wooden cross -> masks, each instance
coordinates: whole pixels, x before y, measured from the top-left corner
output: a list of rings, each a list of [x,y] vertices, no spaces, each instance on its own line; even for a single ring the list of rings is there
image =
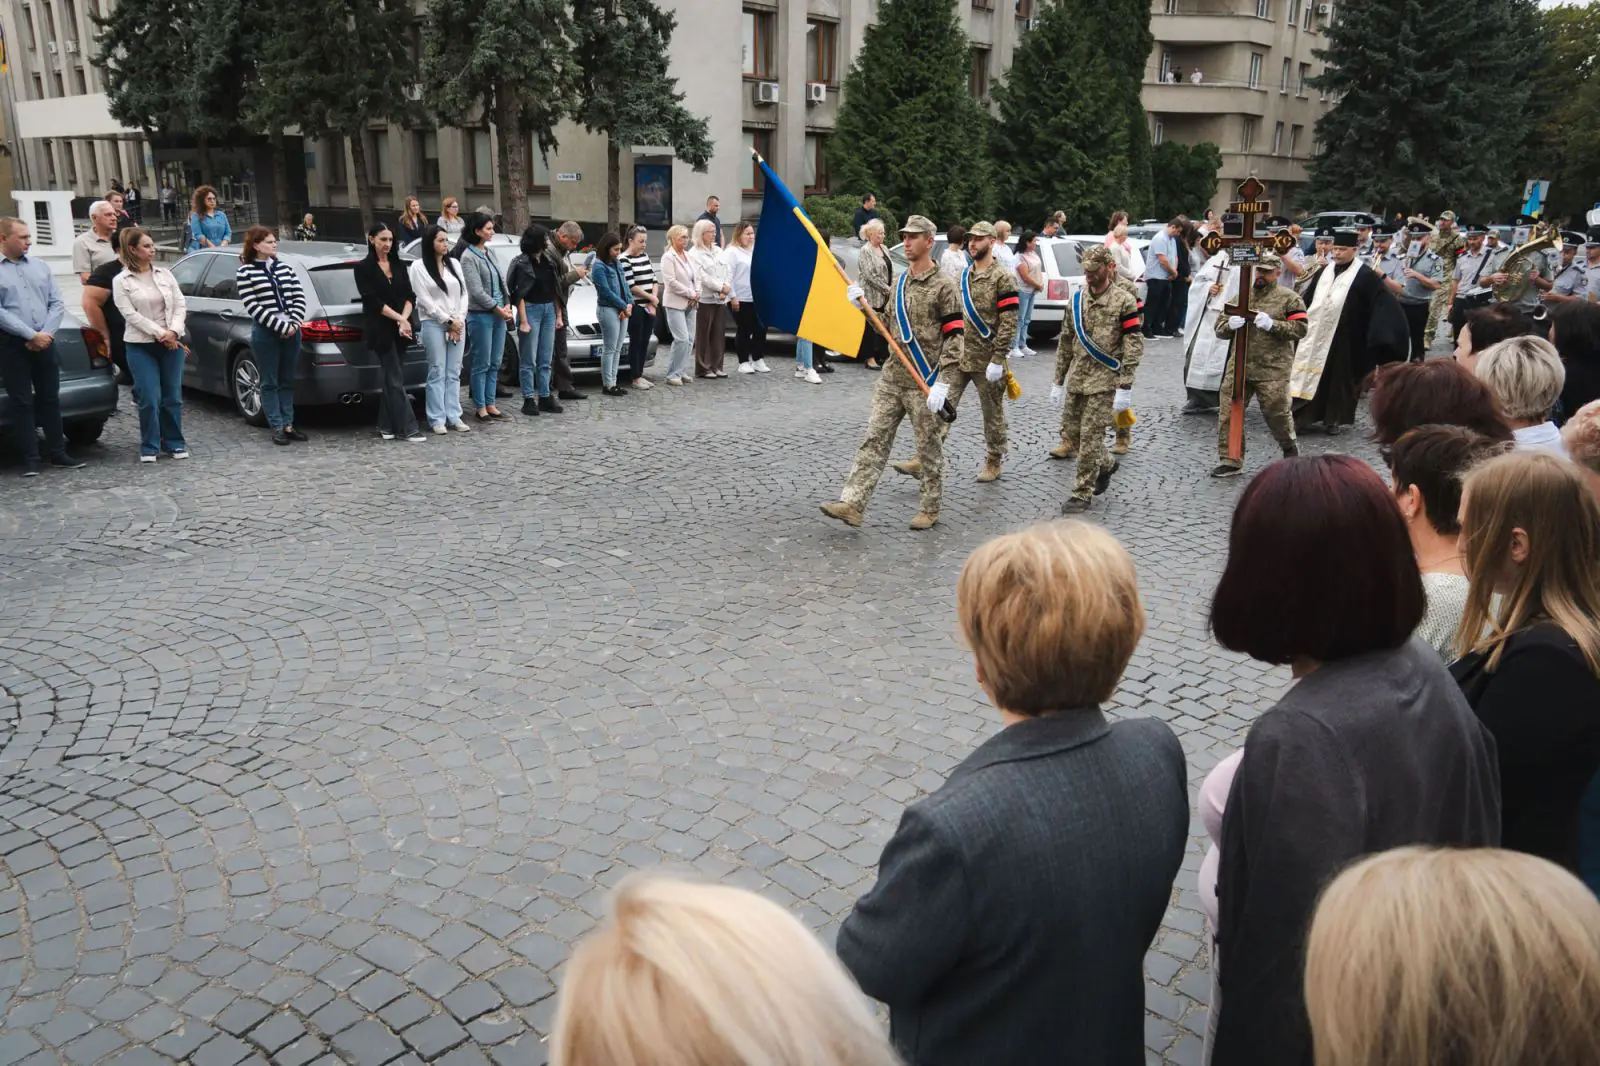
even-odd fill
[[[1265,245],[1282,255],[1294,246],[1294,239],[1285,229],[1263,243],[1255,235],[1257,217],[1270,214],[1270,202],[1260,198],[1266,187],[1252,175],[1237,187],[1238,200],[1229,203],[1228,211],[1241,217],[1240,233],[1232,236],[1216,233],[1209,234],[1199,245],[1209,257],[1225,248],[1229,250],[1231,264],[1240,268],[1238,302],[1224,306],[1225,313],[1246,318],[1247,326],[1233,333],[1234,379],[1228,442],[1228,458],[1233,461],[1242,461],[1248,327],[1253,312],[1249,305],[1254,265],[1258,263]],[[1195,324],[1193,328],[1203,328],[1204,324]]]

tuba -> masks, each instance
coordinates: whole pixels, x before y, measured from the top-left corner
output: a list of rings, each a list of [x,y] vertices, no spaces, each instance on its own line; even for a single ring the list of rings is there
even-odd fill
[[[1563,244],[1558,230],[1548,223],[1538,223],[1531,232],[1529,240],[1514,250],[1499,267],[1498,271],[1508,275],[1507,281],[1492,287],[1496,302],[1515,303],[1525,296],[1530,285],[1529,268],[1533,257],[1551,249],[1559,251]]]

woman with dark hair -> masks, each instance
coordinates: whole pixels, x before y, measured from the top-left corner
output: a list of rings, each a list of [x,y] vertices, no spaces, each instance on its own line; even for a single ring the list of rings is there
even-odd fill
[[[1565,367],[1566,375],[1560,398],[1560,416],[1557,422],[1563,422],[1593,400],[1600,399],[1600,304],[1573,299],[1553,306],[1549,316],[1549,339],[1555,346]]]
[[[196,250],[201,248],[220,247],[231,242],[232,232],[226,214],[219,209],[216,190],[211,185],[201,185],[194,190],[185,243],[185,250]]]
[[[501,421],[507,417],[495,405],[497,381],[506,339],[506,325],[515,315],[505,281],[498,267],[488,254],[486,244],[495,234],[495,225],[491,215],[477,210],[468,219],[462,232],[462,249],[459,258],[468,296],[467,332],[472,353],[470,391],[478,422]]]
[[[1019,308],[1015,337],[1011,356],[1029,356],[1038,354],[1027,343],[1035,300],[1045,288],[1045,279],[1040,252],[1037,243],[1037,234],[1031,230],[1023,230],[1020,236],[1017,248],[1017,270],[1019,297]]]
[[[658,282],[654,263],[646,251],[648,233],[643,225],[628,227],[624,251],[621,261],[632,302],[632,311],[628,320],[628,346],[629,362],[623,375],[635,390],[650,390],[654,386],[644,375],[649,343],[659,309],[661,287]]]
[[[1442,359],[1419,363],[1393,363],[1377,369],[1369,407],[1374,424],[1373,439],[1385,450],[1411,429],[1426,425],[1461,426],[1496,441],[1512,441],[1512,432],[1488,386],[1460,363]]]
[[[261,405],[275,445],[288,445],[293,441],[307,442],[308,436],[294,426],[293,396],[301,345],[301,329],[307,307],[304,291],[295,270],[276,257],[277,238],[270,228],[256,224],[246,232],[235,280],[237,294],[252,320],[251,347],[260,376]]]
[[[1259,474],[1238,500],[1230,532],[1228,561],[1212,602],[1211,629],[1222,646],[1265,663],[1290,666],[1295,685],[1251,727],[1222,814],[1217,883],[1219,980],[1222,993],[1212,1066],[1310,1063],[1310,1033],[1301,990],[1304,936],[1320,891],[1338,870],[1363,855],[1411,844],[1494,846],[1499,841],[1499,796],[1492,744],[1437,655],[1411,635],[1424,615],[1425,597],[1410,540],[1390,491],[1370,467],[1352,457],[1334,455],[1280,460]]]
[[[1480,354],[1501,341],[1530,333],[1530,323],[1526,315],[1509,305],[1499,304],[1476,309],[1467,314],[1457,334],[1457,344],[1454,354],[1455,361],[1475,373],[1477,360]]]
[[[521,252],[510,265],[505,281],[519,312],[519,376],[523,399],[522,414],[535,417],[542,412],[559,413],[564,410],[551,394],[553,355],[559,315],[557,303],[559,280],[553,261],[546,253],[549,245],[548,231],[541,224],[531,224],[525,229],[520,242]]]
[[[429,225],[424,229],[417,259],[407,272],[421,321],[422,340],[428,363],[425,408],[431,431],[442,436],[449,429],[464,433],[471,428],[464,423],[460,395],[461,366],[464,350],[468,294],[460,265],[450,254],[451,240],[449,233],[440,225]]]
[[[597,312],[601,329],[602,341],[600,356],[603,394],[615,397],[627,395],[628,391],[617,384],[617,375],[626,322],[631,312],[632,302],[622,267],[619,261],[622,246],[620,236],[615,231],[606,231],[595,245],[591,274],[597,296]]]
[[[367,349],[376,355],[382,372],[382,390],[380,394],[377,426],[382,440],[401,438],[413,443],[423,443],[427,438],[419,430],[408,394],[405,389],[401,342],[408,346],[414,337],[411,320],[414,296],[406,271],[400,266],[394,249],[395,235],[386,223],[376,222],[367,231],[368,254],[353,270],[364,313],[363,335]]]

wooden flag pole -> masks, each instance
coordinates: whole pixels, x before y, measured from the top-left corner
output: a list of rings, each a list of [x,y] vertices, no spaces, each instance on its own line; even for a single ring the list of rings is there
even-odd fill
[[[912,361],[872,307],[863,299],[858,306],[865,314],[869,321],[886,341],[897,358],[917,384],[925,396],[931,391]],[[947,398],[938,414],[945,423],[953,423],[956,419],[956,410]],[[830,253],[830,259],[847,286],[853,284],[841,265]]]

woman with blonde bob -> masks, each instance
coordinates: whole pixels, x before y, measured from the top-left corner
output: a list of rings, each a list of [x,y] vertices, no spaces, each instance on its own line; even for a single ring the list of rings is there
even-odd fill
[[[1600,1061],[1600,902],[1577,880],[1553,864],[1531,856],[1497,849],[1437,850],[1410,847],[1377,854],[1345,870],[1325,891],[1310,928],[1304,992],[1312,1029],[1316,1066],[1586,1066]]]
[[[613,893],[608,919],[578,945],[567,965],[551,1040],[551,1066],[894,1066],[898,1063],[870,1007],[836,961],[799,921],[777,905],[744,889],[691,882],[659,874],[633,874]]]
[[[1600,763],[1600,565],[1600,504],[1572,463],[1543,452],[1517,452],[1482,463],[1466,479],[1460,513],[1462,559],[1471,587],[1456,638],[1457,662],[1450,668],[1476,714],[1495,737],[1502,792],[1502,845],[1554,861],[1576,874],[1580,868],[1580,848],[1580,802]]]
[[[1554,345],[1539,336],[1519,336],[1496,344],[1484,351],[1478,360],[1475,372],[1495,396],[1512,430],[1518,449],[1549,451],[1565,457],[1566,451],[1551,416],[1565,384],[1565,368]]]

